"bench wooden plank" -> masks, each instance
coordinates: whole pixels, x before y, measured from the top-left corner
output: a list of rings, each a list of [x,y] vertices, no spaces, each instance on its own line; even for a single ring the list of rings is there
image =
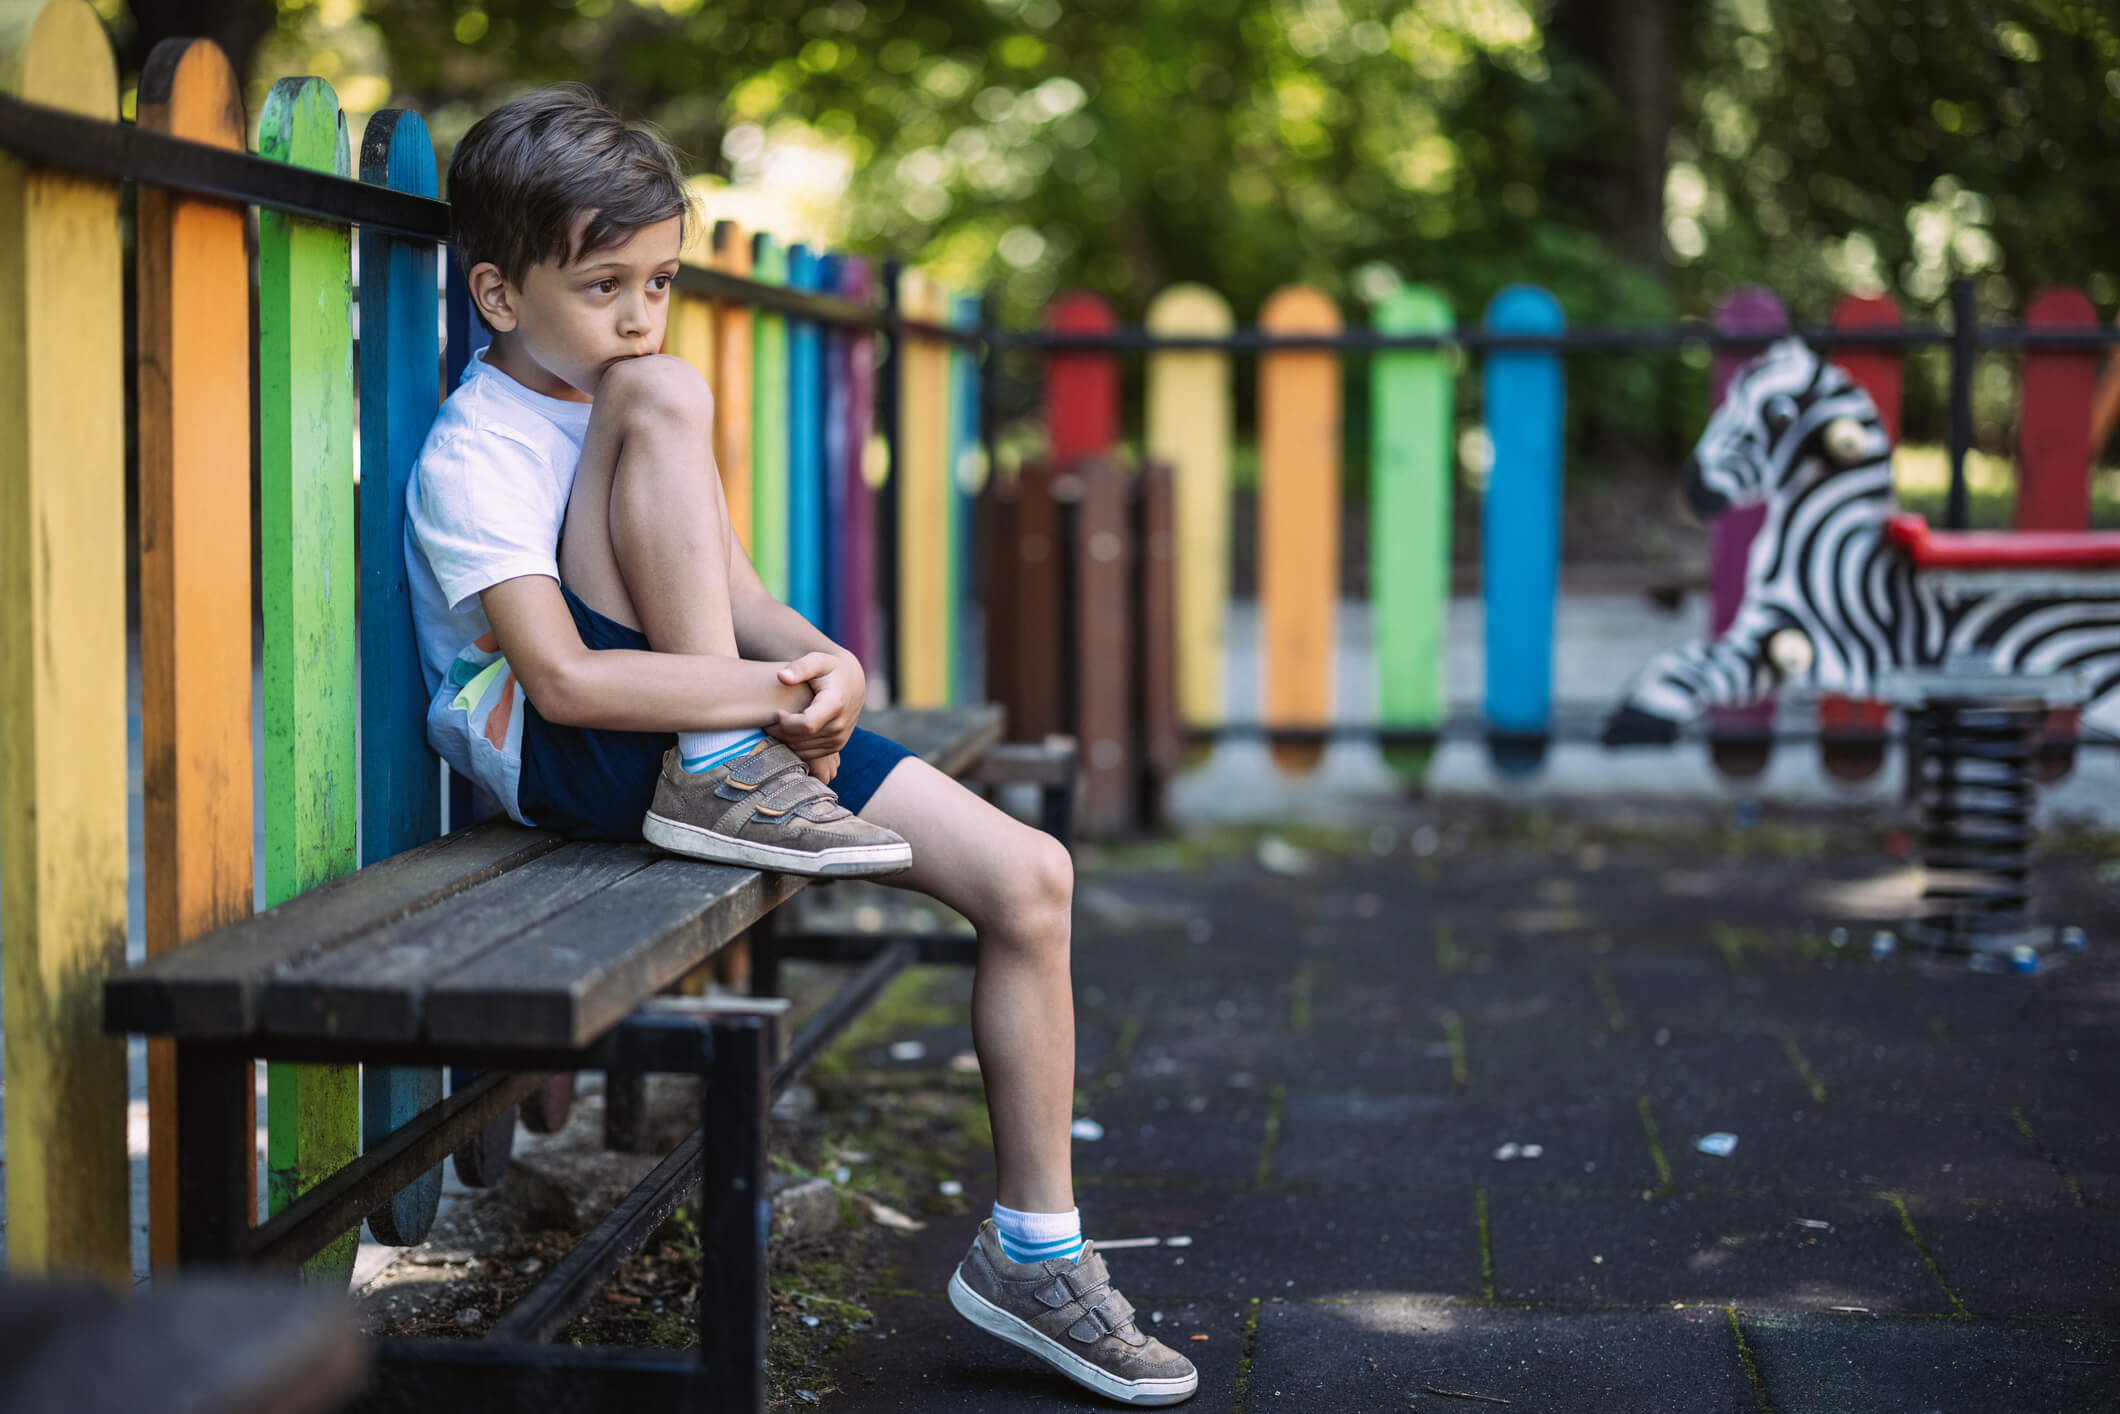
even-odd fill
[[[258,1010],[259,1028],[268,1034],[287,1037],[357,1038],[379,1042],[413,1041],[420,1035],[420,1013],[429,984],[654,862],[659,853],[645,844],[574,843],[529,861],[506,874],[363,935],[358,946],[339,949],[302,966],[280,970],[264,983]]]
[[[436,1044],[557,1047],[586,1045],[618,1022],[640,999],[676,981],[804,885],[797,877],[666,858],[547,919],[427,986],[423,1035]],[[982,705],[939,711],[880,711],[863,717],[870,729],[889,735],[948,774],[962,774],[1000,738],[1003,720],[998,706]]]
[[[802,877],[667,857],[578,902],[430,985],[425,998],[424,1039],[439,1044],[550,1047],[586,1046],[619,1022],[640,1000],[675,982],[804,885]]]
[[[256,1030],[256,1000],[263,983],[277,968],[293,968],[346,944],[364,932],[440,902],[563,845],[559,836],[506,823],[480,824],[362,869],[113,977],[105,986],[105,1025],[112,1030],[204,1040],[239,1038]]]
[[[203,1040],[269,1034],[409,1041],[418,1038],[421,989],[449,982],[453,1007],[462,1007],[473,989],[451,970],[558,920],[586,895],[656,865],[656,853],[644,845],[567,844],[550,833],[494,822],[476,826],[362,869],[115,977],[106,986],[106,1021],[114,1029]],[[864,715],[865,726],[891,737],[946,774],[963,775],[999,740],[1004,718],[994,703],[942,710],[881,709]],[[578,996],[623,996],[608,979],[628,976],[633,938],[651,935],[630,925],[609,942],[616,950]],[[684,915],[674,927],[706,930],[748,927],[771,903],[747,904],[741,891],[730,894],[711,924]],[[696,963],[712,946],[680,938],[672,943],[670,955]],[[693,870],[705,881],[717,866],[672,860],[666,870]],[[717,885],[691,883],[694,905]]]

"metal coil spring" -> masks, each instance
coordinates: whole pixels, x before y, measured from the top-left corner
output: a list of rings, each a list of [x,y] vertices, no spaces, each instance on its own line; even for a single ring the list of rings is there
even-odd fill
[[[2034,772],[2039,732],[2047,713],[2039,703],[1958,698],[1931,700],[1914,714],[1922,750],[1919,789],[1923,820],[1923,856],[1928,875],[1923,897],[1925,913],[1912,930],[1919,941],[1948,951],[2007,952],[2034,932],[2029,879],[2036,787]]]

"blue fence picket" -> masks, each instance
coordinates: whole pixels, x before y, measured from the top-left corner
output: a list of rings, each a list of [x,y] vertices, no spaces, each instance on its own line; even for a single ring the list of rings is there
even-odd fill
[[[439,836],[440,804],[436,759],[425,741],[423,704],[414,686],[423,680],[413,632],[404,547],[406,484],[438,404],[441,359],[435,246],[364,227],[359,233],[361,338],[360,631],[361,674],[360,805],[362,864],[374,862]],[[438,190],[433,147],[423,120],[411,111],[384,110],[371,118],[361,145],[361,180],[431,198]],[[407,1121],[443,1098],[439,1068],[369,1066],[363,1074],[363,1147],[371,1150]],[[423,1240],[436,1215],[442,1178],[439,1164],[369,1217],[372,1232],[382,1243],[404,1246]]]
[[[824,405],[822,334],[815,321],[792,318],[788,320],[788,604],[814,624],[824,618]],[[824,260],[799,243],[787,251],[787,282],[793,288],[816,291],[826,289]]]
[[[1482,508],[1482,570],[1487,670],[1485,706],[1496,766],[1508,774],[1527,774],[1543,761],[1543,744],[1519,739],[1545,734],[1551,721],[1553,648],[1560,549],[1564,386],[1560,355],[1547,351],[1499,348],[1488,355],[1484,365],[1483,413],[1493,458]],[[1492,333],[1559,334],[1566,322],[1555,296],[1536,286],[1514,285],[1501,290],[1487,305],[1484,324]]]

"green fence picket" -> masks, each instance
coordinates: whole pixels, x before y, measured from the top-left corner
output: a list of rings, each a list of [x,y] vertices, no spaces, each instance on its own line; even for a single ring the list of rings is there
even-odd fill
[[[357,705],[355,507],[349,230],[261,209],[258,240],[265,845],[266,899],[268,907],[355,868],[357,781],[354,737]],[[268,1079],[268,1205],[275,1212],[358,1155],[357,1067],[273,1064]],[[319,78],[295,78],[274,83],[263,111],[257,150],[267,158],[343,176],[351,175],[344,121],[331,87]],[[304,1267],[312,1276],[346,1278],[351,1272],[357,1234],[350,1230]]]
[[[1450,588],[1453,384],[1451,356],[1440,348],[1383,351],[1371,360],[1371,464],[1370,585],[1380,726],[1439,729],[1444,717],[1443,657]],[[1446,333],[1454,326],[1450,308],[1439,290],[1408,285],[1394,292],[1375,312],[1375,328],[1382,334]],[[1387,748],[1385,757],[1408,785],[1420,783],[1431,759],[1430,748]]]

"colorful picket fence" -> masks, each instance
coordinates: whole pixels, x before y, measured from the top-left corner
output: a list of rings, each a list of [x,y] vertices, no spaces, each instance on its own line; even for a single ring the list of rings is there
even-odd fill
[[[138,202],[138,435],[146,942],[158,954],[251,910],[254,809],[263,813],[265,897],[273,903],[438,835],[444,814],[438,764],[426,745],[402,547],[406,482],[441,395],[481,340],[454,267],[441,296],[436,242],[361,228],[356,346],[353,229],[261,207],[255,256],[257,401],[250,399],[252,269],[242,205],[142,184]],[[123,965],[127,910],[123,313],[118,180],[33,166],[0,148],[0,244],[15,252],[0,281],[0,701],[0,936],[4,936],[9,1258],[12,1268],[130,1274],[124,1044],[101,1030],[101,979]],[[870,665],[873,700],[939,707],[960,700],[970,451],[982,439],[976,363],[939,330],[976,319],[977,306],[906,270],[896,303],[937,330],[901,330],[883,379],[875,366],[888,335],[679,290],[665,348],[698,366],[718,393],[713,446],[736,525],[767,583]],[[268,1202],[275,1211],[442,1095],[435,1069],[272,1066],[266,1107]],[[354,151],[331,86],[308,77],[275,84],[259,121],[258,156],[421,196],[436,195],[436,153],[417,114],[377,113]],[[0,36],[0,94],[113,123],[118,79],[102,23],[84,0],[50,0]],[[223,54],[207,41],[170,41],[150,55],[138,93],[141,127],[239,152],[247,148],[240,88]],[[872,304],[880,286],[865,261],[780,245],[719,222],[709,243],[711,268]],[[158,1266],[174,1259],[176,1090],[166,1047],[149,1056],[150,1249]],[[262,475],[256,511],[262,547],[264,794],[253,802],[249,468],[254,436]],[[380,1241],[418,1242],[435,1217],[438,1168],[369,1219]],[[886,523],[900,536],[898,585],[880,583],[876,536]],[[352,1266],[353,1233],[312,1261],[311,1272],[342,1275]],[[900,442],[895,469],[874,435],[885,389]],[[473,1145],[471,1178],[497,1179],[499,1162]],[[248,1191],[228,1198],[247,1217],[257,1205]]]
[[[1043,406],[1050,452],[994,492],[989,683],[1024,736],[1066,728],[1081,736],[1085,781],[1082,824],[1092,830],[1140,826],[1149,816],[1125,809],[1123,787],[1160,719],[1139,702],[1158,691],[1154,668],[1117,631],[1170,624],[1175,719],[1193,733],[1224,727],[1233,559],[1234,319],[1226,299],[1201,286],[1179,285],[1149,303],[1142,373],[1144,479],[1168,473],[1176,512],[1170,531],[1169,614],[1107,612],[1094,639],[1068,632],[1071,614],[1092,615],[1094,488],[1117,463],[1128,365],[1115,346],[1055,341],[1044,355]],[[1317,338],[1318,345],[1261,348],[1251,366],[1257,412],[1257,560],[1261,725],[1282,734],[1272,753],[1282,771],[1301,774],[1316,766],[1321,748],[1307,739],[1341,720],[1367,720],[1416,741],[1446,725],[1442,642],[1449,600],[1451,510],[1456,476],[1454,356],[1440,348],[1404,347],[1366,351],[1369,412],[1368,545],[1341,547],[1344,345],[1333,347],[1341,315],[1322,290],[1291,286],[1272,295],[1257,312],[1257,334]],[[1560,350],[1499,340],[1479,355],[1480,414],[1491,454],[1480,510],[1485,675],[1477,695],[1493,761],[1506,774],[1538,770],[1557,723],[1553,671],[1561,557],[1565,374]],[[2120,420],[2120,373],[2099,388],[2097,351],[2032,347],[2022,355],[2017,529],[2086,529],[2095,422]],[[1887,707],[1828,695],[1819,704],[1819,759],[1829,775],[1854,783],[1875,776],[1886,758]],[[1360,705],[1333,702],[1343,554],[1368,556],[1375,700]],[[1707,725],[1711,759],[1726,777],[1743,781],[1764,772],[1774,752],[1774,705],[1712,713]],[[1753,288],[1726,297],[1713,316],[1719,332],[1758,338],[1717,350],[1712,371],[1716,398],[1738,366],[1792,322],[1772,292]],[[1763,511],[1726,513],[1711,529],[1710,624],[1719,633],[1738,611],[1747,552]],[[1564,336],[1568,322],[1551,293],[1523,284],[1498,292],[1481,315],[1484,336]],[[1852,342],[1832,352],[1870,394],[1896,439],[1906,354],[1901,346]],[[1456,326],[1446,299],[1429,287],[1405,286],[1374,309],[1375,334],[1448,336]],[[1043,321],[1049,335],[1116,336],[1120,323],[1101,298],[1078,292],[1056,298]],[[2026,326],[2086,330],[2096,313],[2080,291],[2047,290],[2028,303]],[[1901,315],[1889,297],[1845,297],[1831,314],[1836,334],[1897,330]],[[1431,756],[1427,746],[1391,746],[1386,757],[1408,783],[1419,782]],[[1144,533],[1128,544],[1143,595],[1161,592]],[[1019,645],[1060,643],[1058,666]],[[1012,565],[1017,582],[999,586],[1000,567]],[[1136,698],[1130,719],[1112,705]]]

